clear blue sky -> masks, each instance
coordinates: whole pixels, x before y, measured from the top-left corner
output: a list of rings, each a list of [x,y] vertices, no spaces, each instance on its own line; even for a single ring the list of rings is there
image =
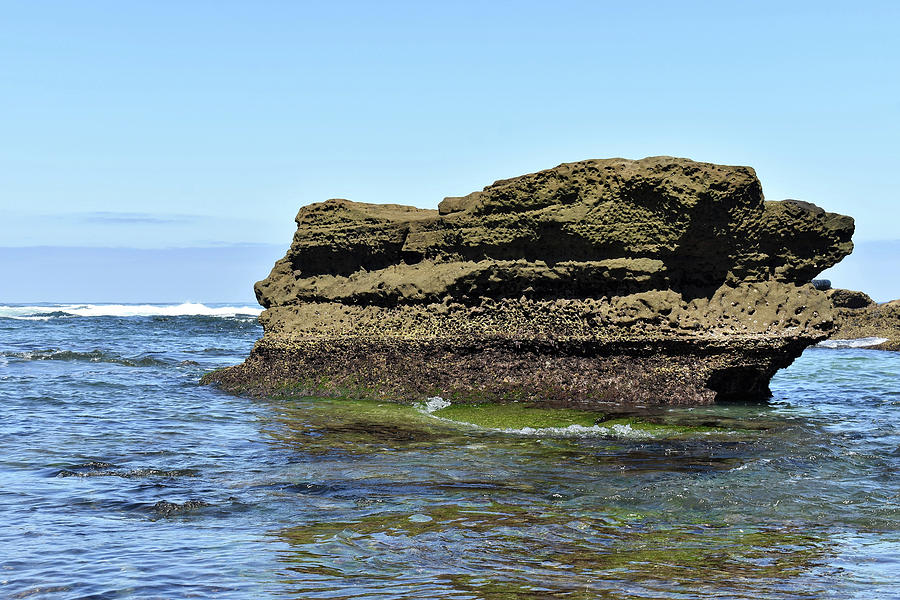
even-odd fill
[[[252,300],[251,287],[289,243],[298,206],[332,197],[433,207],[445,196],[468,193],[496,180],[583,158],[666,154],[756,168],[768,199],[799,198],[857,218],[857,240],[874,259],[850,258],[837,274],[842,281],[860,279],[882,299],[900,296],[900,285],[864,273],[879,261],[890,266],[900,262],[897,166],[900,162],[900,3],[758,2],[521,2],[517,3],[156,1],[150,2],[0,2],[0,247],[195,248],[196,253],[147,253],[172,276],[123,289],[96,287],[102,273],[85,263],[84,277],[48,291],[27,276],[29,260],[47,264],[54,251],[19,252],[16,269],[0,264],[0,301],[122,300],[144,294],[145,300],[230,300],[220,288],[186,290],[185,282],[209,265],[209,251],[235,252],[234,244],[260,244],[243,271],[221,272]]]

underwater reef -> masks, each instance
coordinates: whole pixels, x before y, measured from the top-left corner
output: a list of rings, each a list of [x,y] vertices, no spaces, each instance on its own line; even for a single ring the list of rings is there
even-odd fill
[[[255,285],[264,334],[243,364],[207,374],[204,381],[238,393],[348,396],[412,403],[435,395],[456,402],[526,401],[538,405],[576,408],[710,404],[717,400],[766,398],[772,375],[832,332],[836,310],[831,297],[808,282],[852,251],[853,219],[798,200],[766,201],[753,168],[712,164],[671,157],[638,159],[585,160],[497,182],[467,196],[445,198],[436,210],[334,199],[300,208],[292,245],[266,278]]]

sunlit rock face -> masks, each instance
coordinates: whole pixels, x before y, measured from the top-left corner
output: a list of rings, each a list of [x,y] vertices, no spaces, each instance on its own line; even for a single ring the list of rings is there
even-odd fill
[[[842,289],[832,289],[827,292],[837,310],[834,318],[835,327],[831,334],[832,340],[827,345],[840,347],[846,345],[852,347],[863,347],[884,350],[900,351],[900,299],[877,304],[864,292]]]
[[[808,346],[826,338],[832,326],[833,302],[808,281],[852,252],[853,219],[795,200],[765,202],[759,180],[750,167],[714,165],[669,156],[638,160],[612,159],[582,161],[498,182],[468,196],[445,198],[437,210],[332,200],[303,207],[295,218],[298,227],[288,253],[256,287],[265,333],[245,363],[207,378],[228,389],[267,394],[289,389],[293,393],[366,395],[406,402],[436,395],[461,401],[525,401],[564,406],[702,404],[722,398],[765,398],[771,376]]]

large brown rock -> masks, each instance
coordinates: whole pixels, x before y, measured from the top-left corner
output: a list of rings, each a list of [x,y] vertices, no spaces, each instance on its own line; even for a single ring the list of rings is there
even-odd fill
[[[226,388],[268,393],[287,385],[302,393],[345,393],[350,389],[406,402],[437,394],[462,399],[523,399],[569,405],[706,403],[718,396],[766,396],[770,377],[793,360],[803,348],[826,337],[832,325],[832,303],[808,281],[852,251],[853,219],[798,201],[766,202],[752,168],[715,165],[668,157],[635,160],[615,159],[582,161],[494,183],[479,192],[443,200],[436,211],[396,205],[369,205],[338,199],[303,207],[297,215],[297,230],[288,253],[256,287],[266,334],[244,364],[209,377]]]

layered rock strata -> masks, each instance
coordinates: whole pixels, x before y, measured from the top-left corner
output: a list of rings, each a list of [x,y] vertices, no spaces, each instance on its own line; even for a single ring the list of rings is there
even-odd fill
[[[434,395],[465,401],[518,400],[569,406],[702,404],[725,398],[765,398],[771,376],[811,345],[825,338],[832,327],[833,307],[830,298],[807,282],[852,251],[853,220],[796,200],[766,202],[754,170],[667,157],[586,160],[498,182],[466,196],[446,198],[436,211],[396,205],[371,205],[336,199],[303,207],[296,216],[297,230],[288,253],[256,287],[265,334],[244,363],[206,377],[226,389],[251,393],[348,394],[415,402]]]

